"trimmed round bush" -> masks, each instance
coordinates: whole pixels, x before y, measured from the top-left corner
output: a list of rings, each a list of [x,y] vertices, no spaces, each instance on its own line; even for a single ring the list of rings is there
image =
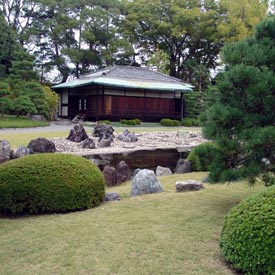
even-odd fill
[[[192,124],[192,119],[188,118],[184,118],[183,120],[182,118],[181,125],[186,127],[190,127],[194,124]]]
[[[233,208],[226,217],[222,232],[221,234],[220,243],[221,252],[225,259],[231,263],[236,269],[240,270],[246,274],[261,275],[275,275],[275,186],[267,188],[262,192],[256,194],[249,197]]]
[[[102,173],[95,165],[85,158],[73,155],[53,154],[45,153],[47,154],[36,154],[9,161],[0,166],[0,214],[7,215],[25,213],[58,212],[65,212],[85,209],[99,205],[105,197],[105,181]]]
[[[167,118],[163,118],[162,120],[161,118],[160,124],[163,126],[173,126],[173,121],[172,123],[171,119]]]

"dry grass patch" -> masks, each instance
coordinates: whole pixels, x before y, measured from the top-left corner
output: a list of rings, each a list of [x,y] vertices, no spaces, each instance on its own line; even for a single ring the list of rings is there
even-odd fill
[[[122,201],[106,203],[96,208],[81,212],[77,212],[64,215],[49,215],[0,220],[0,274],[110,274],[125,275],[155,274],[216,275],[234,274],[223,262],[220,255],[218,241],[224,218],[230,208],[249,195],[260,190],[261,186],[252,188],[242,182],[229,185],[222,185],[206,186],[205,190],[191,193],[176,193],[174,185],[177,180],[192,179],[201,179],[205,176],[204,172],[195,174],[176,175],[160,178],[165,191],[161,193],[130,198],[130,183],[107,190],[117,192],[122,195]]]

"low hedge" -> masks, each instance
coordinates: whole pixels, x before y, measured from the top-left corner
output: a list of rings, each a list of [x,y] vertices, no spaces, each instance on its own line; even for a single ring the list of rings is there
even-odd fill
[[[120,122],[121,124],[132,125],[132,126],[139,125],[141,124],[141,120],[137,119],[133,119],[129,120],[125,119],[121,119]]]
[[[162,118],[164,119],[161,119],[160,123],[162,126],[175,127],[179,126],[181,125],[180,121],[167,118]]]
[[[187,127],[195,126],[199,126],[199,121],[197,119],[193,118],[184,118],[183,120],[182,118],[181,125]]]
[[[259,193],[249,197],[238,205],[231,209],[230,213],[226,216],[220,240],[220,244],[221,252],[225,259],[231,263],[236,269],[240,270],[246,274],[261,275],[275,275],[275,186],[272,186]]]
[[[58,212],[64,212],[85,209],[99,205],[105,196],[105,181],[102,173],[95,165],[85,158],[72,155],[54,154],[36,154],[6,162],[0,166],[0,214],[5,215],[25,213]]]

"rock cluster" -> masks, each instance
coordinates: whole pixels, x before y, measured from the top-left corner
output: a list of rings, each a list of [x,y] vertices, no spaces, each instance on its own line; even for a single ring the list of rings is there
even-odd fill
[[[85,140],[86,139],[88,139],[88,136],[83,126],[79,124],[77,124],[70,130],[69,137],[68,135],[67,139],[74,142],[81,142]]]
[[[2,163],[11,159],[19,158],[30,154],[43,153],[52,153],[56,152],[56,148],[54,142],[51,141],[45,138],[36,138],[38,139],[31,140],[28,145],[27,147],[21,146],[12,151],[10,147],[10,143],[8,141],[4,140],[0,140],[0,163]]]
[[[138,139],[135,133],[128,131],[128,129],[127,129],[123,131],[123,133],[118,135],[117,139],[124,142],[137,142],[138,140]]]
[[[122,183],[130,179],[130,170],[129,166],[124,162],[126,161],[120,161],[116,167],[106,165],[103,170],[103,174],[105,178],[106,185],[109,186],[114,186]]]
[[[82,148],[81,144],[71,141],[65,138],[58,138],[52,139],[56,146],[57,152],[71,153],[79,155],[105,154],[122,153],[128,153],[139,150],[151,150],[160,148],[171,149],[176,149],[180,152],[190,151],[194,147],[206,141],[200,134],[188,134],[189,138],[182,138],[177,136],[177,132],[140,132],[134,135],[137,137],[137,141],[131,143],[122,141],[117,138],[113,138],[112,142],[106,144],[104,139],[99,147],[99,134],[93,135],[93,139],[95,144],[96,145],[94,149]],[[94,132],[98,133],[98,130],[94,131]],[[113,131],[112,133],[113,137],[114,135]]]

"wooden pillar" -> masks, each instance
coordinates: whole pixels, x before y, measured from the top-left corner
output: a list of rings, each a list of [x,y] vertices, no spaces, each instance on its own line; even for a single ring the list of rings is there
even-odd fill
[[[180,117],[182,121],[184,114],[184,99],[183,92],[181,92],[181,116]]]
[[[98,121],[98,111],[99,97],[99,88],[97,83],[96,88],[96,121]]]

